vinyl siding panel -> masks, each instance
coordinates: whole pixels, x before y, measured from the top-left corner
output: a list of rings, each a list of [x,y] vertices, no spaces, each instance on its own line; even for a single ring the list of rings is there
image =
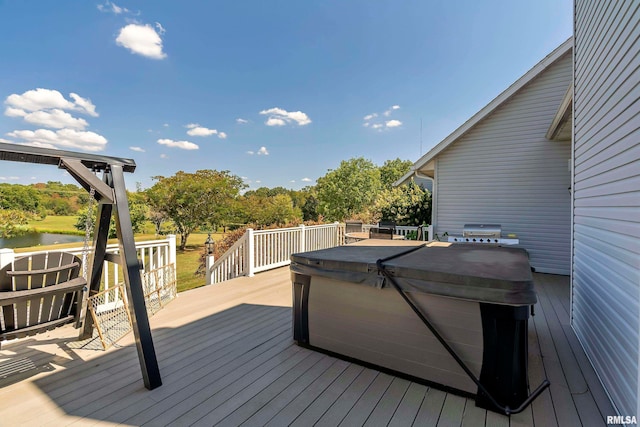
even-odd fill
[[[571,154],[570,142],[549,141],[544,137],[572,80],[572,56],[568,53],[558,60],[439,155],[436,162],[437,200],[434,206],[436,233],[460,234],[465,223],[494,223],[502,225],[503,234],[516,233],[522,246],[528,250],[536,271],[568,275],[570,271],[570,194],[571,176],[568,164]]]
[[[593,0],[575,0],[575,13],[574,153],[573,248],[572,279],[572,325],[602,382],[621,415],[636,415],[640,413],[639,371],[640,343],[640,71],[640,2],[632,1],[601,2]]]

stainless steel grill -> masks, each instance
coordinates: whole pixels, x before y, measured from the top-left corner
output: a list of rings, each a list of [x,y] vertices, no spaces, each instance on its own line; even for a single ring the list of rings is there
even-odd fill
[[[463,230],[462,236],[449,236],[447,241],[454,243],[466,243],[489,244],[493,244],[514,245],[519,243],[520,240],[511,235],[507,238],[503,238],[502,235],[501,225],[495,224],[465,224]]]
[[[491,238],[495,239],[497,238],[501,238],[501,225],[493,224],[465,224],[463,230],[463,237],[468,238]]]

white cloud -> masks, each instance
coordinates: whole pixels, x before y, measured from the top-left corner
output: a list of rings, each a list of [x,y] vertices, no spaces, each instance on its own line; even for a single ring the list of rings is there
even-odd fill
[[[264,123],[269,126],[282,126],[286,124],[298,124],[300,127],[311,123],[311,119],[304,113],[300,111],[289,112],[283,109],[276,107],[270,109],[261,111],[259,114],[264,115],[268,115],[269,119]]]
[[[297,181],[293,180],[288,181],[291,183],[295,183]]]
[[[384,116],[389,117],[393,111],[398,109],[401,107],[398,105],[393,105],[387,110],[383,113]]]
[[[215,129],[210,129],[202,126],[196,123],[191,123],[184,126],[188,128],[187,134],[191,136],[199,136],[203,137],[217,134],[220,139],[226,139],[228,135],[224,132],[220,132]]]
[[[164,127],[169,127],[169,124],[168,123],[164,123],[163,126]]]
[[[33,124],[50,128],[59,129],[65,128],[82,129],[86,128],[88,124],[86,120],[79,118],[75,118],[68,113],[58,109],[54,109],[46,111],[37,111],[30,113],[28,113],[22,110],[7,108],[5,115],[12,117],[22,116],[26,122]]]
[[[261,184],[261,180],[256,180],[255,183],[259,184],[260,182]]]
[[[218,133],[219,132],[215,129],[210,129],[203,127],[198,126],[191,129],[187,131],[187,134],[191,136],[201,136],[201,137],[213,135]]]
[[[153,27],[149,25],[135,24],[129,24],[121,29],[116,39],[117,44],[130,50],[131,52],[154,59],[162,59],[167,56],[163,51],[162,39]]]
[[[247,154],[252,155],[256,154],[259,155],[269,155],[269,153],[266,147],[262,146],[257,152],[251,150],[247,151]]]
[[[82,97],[74,93],[70,93],[69,96],[74,100],[76,107],[73,109],[78,111],[83,112],[93,117],[99,117],[95,110],[96,108],[94,104],[90,100],[86,98],[82,98]]]
[[[301,181],[304,182],[311,182],[312,180],[310,178],[306,177],[304,178],[302,178]]]
[[[73,93],[69,95],[75,102],[72,102],[66,99],[59,91],[40,88],[27,91],[20,95],[16,94],[9,95],[5,100],[5,104],[8,105],[5,115],[10,115],[6,112],[21,110],[31,112],[53,109],[76,111],[89,115],[93,117],[98,117],[98,113],[95,112],[96,107],[90,100]],[[25,116],[21,113],[20,116]]]
[[[55,131],[47,129],[38,129],[34,131],[28,130],[17,130],[6,134],[9,136],[15,138],[28,145],[51,148],[67,148],[78,149],[88,151],[103,151],[107,143],[107,139],[96,133],[88,131],[82,131],[71,129],[62,129]]]
[[[140,152],[145,152],[145,150],[143,148],[135,146],[130,146],[129,149],[133,151]]]
[[[188,150],[195,150],[199,149],[199,146],[191,142],[187,141],[176,141],[169,139],[158,139],[156,143],[170,147],[183,149]]]
[[[9,95],[5,101],[6,105],[28,111],[36,111],[45,109],[56,108],[66,110],[73,110],[75,106],[72,102],[68,101],[64,97],[59,91],[39,88],[25,92],[21,95],[15,94]]]
[[[364,122],[363,127],[371,128],[380,132],[380,131],[397,127],[401,126],[402,122],[394,119],[390,120],[375,120],[379,117],[379,113],[372,113],[363,117]],[[393,112],[400,109],[399,105],[395,104],[380,114],[385,117],[390,117]]]
[[[166,154],[160,154],[160,158],[164,159],[168,158],[168,155]]]
[[[286,123],[283,119],[272,117],[271,117],[264,123],[268,126],[282,126],[286,125]]]
[[[166,31],[164,27],[158,22],[155,22],[155,26],[158,31],[159,34],[162,35],[166,33]]]
[[[7,180],[19,180],[20,178],[21,177],[13,176],[7,176],[9,177],[4,176],[0,176],[0,180],[6,181]]]
[[[97,7],[99,11],[107,13],[110,12],[115,14],[118,15],[125,12],[129,12],[130,11],[126,8],[121,7],[107,0],[104,4],[98,4]]]
[[[245,119],[241,118],[237,118],[236,121],[236,123],[241,124],[247,124],[249,121]]]

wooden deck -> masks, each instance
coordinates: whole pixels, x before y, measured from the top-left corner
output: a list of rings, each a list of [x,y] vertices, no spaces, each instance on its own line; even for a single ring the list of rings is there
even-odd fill
[[[291,329],[291,295],[288,268],[281,268],[249,278],[241,278],[220,284],[181,293],[177,299],[150,320],[163,380],[163,387],[148,392],[143,386],[136,351],[129,336],[117,347],[106,351],[77,348],[76,330],[66,327],[47,334],[4,345],[0,351],[0,426],[61,425],[215,425],[332,426],[341,425],[494,426],[523,425],[552,426],[604,425],[604,418],[615,413],[569,325],[569,289],[567,276],[535,275],[539,299],[535,316],[529,325],[530,353],[530,383],[535,388],[546,375],[552,385],[524,412],[509,418],[476,407],[473,401],[299,347],[293,343]]]

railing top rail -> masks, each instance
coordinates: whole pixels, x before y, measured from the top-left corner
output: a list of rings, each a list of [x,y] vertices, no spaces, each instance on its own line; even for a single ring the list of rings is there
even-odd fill
[[[288,228],[269,229],[265,230],[254,230],[254,235],[257,234],[274,234],[293,231],[298,232],[300,231],[300,227],[290,227]]]
[[[228,254],[232,253],[239,248],[239,247],[248,242],[248,234],[249,233],[245,232],[240,239],[237,240],[224,254]],[[224,263],[227,259],[224,255],[217,260],[216,259],[210,269],[210,271],[212,271],[220,265]]]
[[[77,247],[66,248],[62,249],[58,248],[53,248],[48,250],[44,250],[24,252],[16,252],[16,256],[20,257],[25,256],[31,256],[35,254],[44,253],[64,251],[65,252],[74,254],[78,254],[83,252],[83,247],[79,246]],[[163,240],[141,241],[135,241],[136,248],[144,248],[164,246],[169,246],[169,239],[161,239]],[[106,248],[107,252],[112,251],[119,249],[119,245],[116,243],[114,244],[108,244]],[[93,251],[93,246],[89,246],[89,251]]]

